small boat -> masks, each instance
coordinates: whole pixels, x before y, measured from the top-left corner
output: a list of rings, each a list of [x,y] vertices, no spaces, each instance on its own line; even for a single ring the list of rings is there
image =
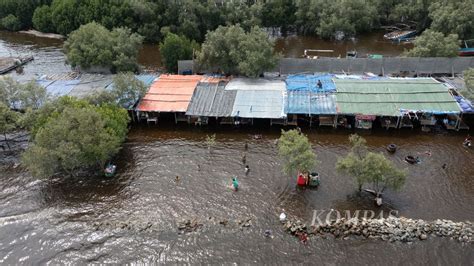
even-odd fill
[[[395,144],[389,144],[386,149],[387,149],[388,152],[392,153],[396,152],[397,148],[397,145]]]
[[[112,164],[108,164],[105,169],[104,172],[106,177],[113,177],[115,175],[116,171],[116,165]]]
[[[309,175],[309,177],[308,186],[313,187],[318,187],[320,185],[320,181],[319,174],[314,172]]]
[[[458,51],[458,55],[461,56],[474,56],[474,47],[469,47],[467,43],[468,43],[468,41],[474,41],[474,40],[468,40],[466,41],[464,41],[464,47],[459,49]]]
[[[405,157],[405,161],[411,164],[415,164],[419,162],[419,159],[414,157],[414,156],[409,155]]]
[[[392,41],[396,41],[399,42],[407,40],[411,38],[417,34],[416,30],[397,30],[388,33],[384,35],[384,38]]]
[[[358,54],[356,50],[351,50],[353,51],[347,51],[346,54],[346,58],[357,58]]]

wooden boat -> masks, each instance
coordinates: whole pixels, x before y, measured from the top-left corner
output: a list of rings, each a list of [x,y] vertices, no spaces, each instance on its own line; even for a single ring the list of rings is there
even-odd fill
[[[115,175],[116,171],[116,165],[112,164],[108,164],[105,169],[104,172],[106,177],[113,177]]]
[[[459,49],[458,51],[458,55],[461,56],[474,56],[474,47],[469,47],[467,43],[471,41],[474,41],[474,39],[472,40],[468,40],[464,41],[464,47]]]
[[[416,35],[417,32],[414,30],[397,30],[388,33],[384,35],[384,38],[392,41],[396,41],[399,42],[404,41],[411,38]]]

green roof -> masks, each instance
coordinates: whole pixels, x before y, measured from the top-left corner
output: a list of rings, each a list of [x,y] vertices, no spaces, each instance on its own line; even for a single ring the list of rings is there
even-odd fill
[[[456,101],[449,92],[447,87],[433,79],[394,79],[372,80],[351,80],[335,79],[337,91],[337,113],[346,114],[380,115],[391,116],[400,116],[405,110],[435,113],[459,113],[460,109]]]

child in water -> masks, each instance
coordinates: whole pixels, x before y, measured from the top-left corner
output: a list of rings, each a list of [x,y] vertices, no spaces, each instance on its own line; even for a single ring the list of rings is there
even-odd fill
[[[232,180],[232,187],[236,192],[238,189],[239,185],[238,181],[236,177],[233,177]]]

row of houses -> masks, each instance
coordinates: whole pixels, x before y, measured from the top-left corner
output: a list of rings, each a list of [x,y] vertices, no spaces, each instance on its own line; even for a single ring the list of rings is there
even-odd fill
[[[173,116],[176,123],[183,122],[199,125],[211,123],[239,125],[243,124],[264,123],[283,125],[299,125],[305,122],[311,126],[352,127],[369,129],[377,122],[383,127],[390,128],[413,127],[417,125],[427,127],[442,123],[449,129],[468,129],[462,118],[467,113],[474,113],[471,103],[458,94],[453,88],[432,78],[384,78],[376,76],[367,76],[320,74],[300,74],[283,77],[253,79],[195,75],[161,75],[152,82],[147,93],[134,108],[136,118],[152,123],[158,123],[161,118]]]

